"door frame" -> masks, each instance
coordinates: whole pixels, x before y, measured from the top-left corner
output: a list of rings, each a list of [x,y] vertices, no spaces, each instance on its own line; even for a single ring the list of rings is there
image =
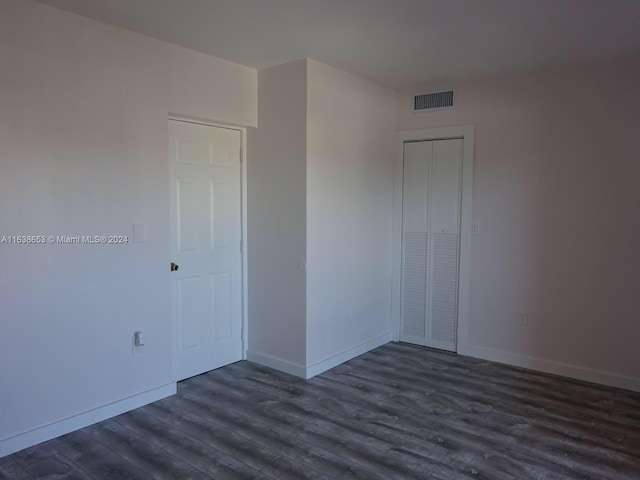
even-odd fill
[[[393,341],[399,341],[401,324],[400,319],[401,302],[402,254],[403,185],[404,167],[404,143],[410,142],[452,139],[463,139],[463,145],[461,218],[460,223],[460,248],[456,352],[460,354],[468,354],[468,339],[471,260],[472,216],[472,196],[474,149],[474,125],[469,125],[400,131],[396,133],[396,152],[394,166],[392,251],[392,286],[391,309],[391,328]]]
[[[241,317],[241,337],[242,359],[246,360],[247,355],[248,337],[248,290],[247,233],[247,163],[246,159],[247,153],[247,129],[244,127],[192,118],[175,114],[169,114],[168,119],[169,120],[232,130],[240,132],[241,138],[240,166],[241,182],[240,188],[241,192],[241,240],[242,244],[241,259],[241,296],[242,300]],[[175,382],[175,369],[172,369],[172,374]],[[174,339],[172,339],[172,356],[173,352]],[[168,121],[166,138],[168,138]],[[174,326],[172,317],[172,333]],[[170,157],[167,162],[171,162]],[[171,179],[168,180],[170,185]]]

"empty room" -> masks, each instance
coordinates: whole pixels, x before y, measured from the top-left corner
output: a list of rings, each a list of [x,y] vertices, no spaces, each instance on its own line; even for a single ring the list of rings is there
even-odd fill
[[[331,479],[640,480],[640,140],[640,1],[629,0],[0,0],[0,479],[183,479]]]

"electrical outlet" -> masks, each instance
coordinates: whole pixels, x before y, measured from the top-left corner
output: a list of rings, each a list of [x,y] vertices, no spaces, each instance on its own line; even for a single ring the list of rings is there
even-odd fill
[[[140,347],[144,346],[144,335],[142,331],[136,331],[134,334],[134,344],[136,347]]]
[[[132,342],[132,354],[135,355],[142,352],[142,348],[145,344],[145,340],[144,333],[143,331],[137,331],[133,333]]]
[[[520,312],[519,321],[519,325],[522,326],[528,326],[529,322],[529,313],[527,312]]]
[[[473,223],[472,228],[472,229],[473,234],[477,234],[476,235],[480,233],[480,225],[477,223]]]

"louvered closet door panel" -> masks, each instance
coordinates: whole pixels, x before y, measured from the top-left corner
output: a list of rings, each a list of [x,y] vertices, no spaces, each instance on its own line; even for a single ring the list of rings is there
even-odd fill
[[[429,176],[433,149],[431,144],[426,142],[405,143],[404,152],[402,261],[401,310],[401,329],[400,340],[425,346],[427,329],[428,281],[428,269],[429,193]]]
[[[428,263],[430,267],[427,280],[429,287],[427,310],[428,323],[426,344],[433,347],[452,351],[456,351],[459,255],[462,151],[462,139],[434,141],[430,183],[430,226]]]
[[[462,153],[463,140],[458,139],[406,143],[404,150],[402,253],[401,318],[400,340],[452,351],[456,350],[459,257]]]
[[[426,327],[427,287],[427,261],[428,257],[427,238],[427,232],[408,232],[404,234],[403,251],[403,278],[402,301],[402,332],[401,340],[422,345],[425,344]]]

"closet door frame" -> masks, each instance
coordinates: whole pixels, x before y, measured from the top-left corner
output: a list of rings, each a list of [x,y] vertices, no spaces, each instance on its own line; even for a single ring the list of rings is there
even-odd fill
[[[391,329],[393,341],[399,341],[401,324],[400,320],[402,269],[402,236],[404,157],[404,143],[409,142],[454,139],[463,139],[462,180],[462,193],[460,219],[460,247],[458,299],[457,340],[457,353],[465,354],[469,351],[468,338],[470,282],[470,267],[472,228],[472,195],[473,173],[474,125],[460,126],[401,131],[396,134],[396,152],[394,168],[394,184],[393,227],[392,243],[393,253]]]

